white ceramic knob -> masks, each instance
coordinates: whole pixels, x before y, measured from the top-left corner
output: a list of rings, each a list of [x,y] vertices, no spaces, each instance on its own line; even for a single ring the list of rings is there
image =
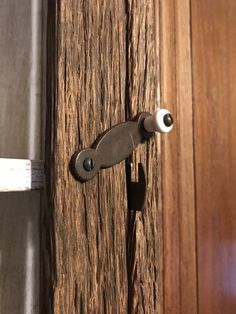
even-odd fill
[[[150,132],[154,132],[167,133],[171,131],[173,127],[173,119],[171,114],[168,110],[164,109],[161,109],[155,113],[154,114],[147,117],[144,121],[144,127],[146,131]]]

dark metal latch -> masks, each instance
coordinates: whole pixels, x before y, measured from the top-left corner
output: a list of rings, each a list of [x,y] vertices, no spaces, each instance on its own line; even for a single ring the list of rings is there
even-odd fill
[[[126,159],[127,190],[128,196],[128,208],[135,210],[142,210],[145,204],[146,192],[146,181],[144,169],[141,163],[138,166],[138,173],[139,177],[138,182],[132,182],[131,178],[132,166],[131,158],[130,157],[135,148],[141,143],[149,139],[155,132],[167,133],[173,128],[173,119],[169,111],[165,109],[161,109],[153,115],[145,112],[139,114],[132,120],[119,124],[111,128],[100,135],[90,148],[86,148],[78,151],[72,156],[70,166],[73,176],[79,181],[84,182],[91,179],[102,169],[110,167]]]

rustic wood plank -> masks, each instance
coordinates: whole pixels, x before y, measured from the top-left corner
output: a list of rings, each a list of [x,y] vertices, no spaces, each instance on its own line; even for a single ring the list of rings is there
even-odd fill
[[[109,127],[134,115],[140,110],[151,111],[157,110],[157,91],[158,87],[157,62],[155,47],[154,1],[108,1],[88,2],[76,0],[72,1],[53,1],[49,4],[48,67],[48,82],[47,163],[49,202],[49,209],[45,214],[47,233],[47,249],[44,264],[49,266],[45,273],[49,286],[44,297],[50,304],[45,303],[45,311],[52,310],[56,313],[136,313],[161,313],[160,306],[161,284],[159,280],[161,255],[158,201],[158,167],[157,138],[153,138],[150,143],[144,145],[134,157],[135,165],[140,159],[146,167],[148,183],[148,198],[146,210],[142,213],[127,213],[126,182],[124,163],[103,171],[91,181],[84,184],[76,182],[69,172],[68,165],[71,156],[78,148],[90,145],[98,135]]]
[[[190,30],[190,7],[189,0],[183,1],[172,0],[168,1],[161,1],[161,63],[162,67],[161,88],[161,98],[162,102],[173,113],[175,120],[175,126],[172,133],[167,136],[163,141],[162,150],[162,181],[163,217],[164,283],[164,313],[197,313],[197,297],[195,237],[195,202],[194,183],[193,136],[192,105],[191,53]]]
[[[140,160],[146,167],[147,182],[148,184],[147,205],[144,213],[129,213],[128,242],[128,255],[129,297],[128,312],[133,313],[162,313],[162,308],[161,297],[162,293],[161,270],[161,247],[160,243],[161,235],[161,215],[159,202],[160,168],[159,158],[160,150],[159,139],[156,135],[150,142],[142,146],[134,155],[134,159],[136,166]],[[155,112],[158,108],[159,83],[158,68],[159,51],[157,50],[155,40],[159,41],[159,37],[156,31],[157,23],[159,23],[155,15],[158,11],[158,4],[154,1],[137,1],[128,1],[127,13],[128,17],[128,30],[129,40],[127,44],[128,53],[127,57],[128,63],[128,96],[126,99],[126,110],[127,116],[132,116],[141,111]]]
[[[236,287],[235,275],[236,253],[235,245],[236,231],[236,213],[235,209],[236,199],[235,191],[236,181],[236,169],[235,165],[236,155],[236,126],[235,122],[236,114],[235,100],[236,96],[235,84],[236,80],[236,2],[228,0],[206,1],[192,1],[192,37],[193,47],[194,117],[196,184],[198,252],[199,314],[213,313],[217,314],[224,313],[230,314],[235,312],[236,307],[235,296]]]
[[[55,64],[55,90],[51,90],[52,96],[56,97],[51,107],[52,127],[50,133],[54,134],[52,141],[53,158],[50,167],[52,182],[51,198],[53,203],[55,232],[52,236],[55,258],[54,264],[56,277],[54,282],[55,290],[52,307],[55,313],[83,313],[96,311],[101,312],[110,311],[114,297],[117,301],[115,307],[119,307],[121,311],[125,311],[127,297],[126,292],[127,283],[125,271],[122,266],[126,264],[125,243],[125,185],[122,165],[106,171],[106,176],[102,173],[92,181],[82,185],[74,180],[67,169],[70,158],[78,146],[82,147],[90,145],[99,134],[111,125],[124,119],[124,96],[119,92],[125,83],[125,68],[124,49],[125,39],[123,35],[125,24],[123,16],[125,8],[117,4],[115,11],[108,3],[93,5],[81,1],[67,2],[61,0],[57,7],[55,2],[51,4],[49,14],[54,14],[57,30],[53,49],[56,49]],[[106,186],[110,187],[114,193],[110,193]],[[113,236],[109,228],[114,230]]]

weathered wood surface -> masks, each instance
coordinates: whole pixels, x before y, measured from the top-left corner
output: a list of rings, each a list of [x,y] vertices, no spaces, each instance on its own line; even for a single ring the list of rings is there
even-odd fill
[[[44,313],[51,310],[55,313],[160,313],[162,289],[159,278],[161,261],[158,195],[159,184],[158,137],[140,147],[134,157],[135,165],[141,160],[146,168],[148,185],[147,205],[144,212],[127,213],[126,179],[124,162],[110,169],[103,170],[91,181],[83,184],[76,182],[69,172],[68,164],[73,153],[79,148],[90,146],[99,134],[111,126],[133,116],[140,111],[153,111],[157,110],[158,72],[158,52],[155,48],[155,7],[155,1],[82,1],[78,0],[70,1],[60,0],[49,3],[48,64],[48,74],[47,155],[47,186],[49,198],[49,210],[45,213],[44,222],[47,230],[44,269],[48,288],[44,297],[45,303]]]
[[[49,112],[48,119],[48,185],[50,210],[45,218],[47,230],[47,248],[45,265],[49,267],[47,274],[48,286],[46,297],[55,313],[165,313],[182,314],[235,313],[235,284],[233,266],[236,260],[234,247],[235,231],[235,128],[235,35],[235,4],[229,0],[206,1],[172,0],[151,1],[101,2],[94,4],[78,1],[58,1],[50,4],[48,79],[51,83],[48,95]],[[140,160],[145,163],[148,180],[148,198],[146,210],[142,213],[127,213],[124,167],[123,163],[100,173],[98,177],[83,185],[74,181],[69,172],[68,165],[71,156],[78,147],[89,146],[102,131],[142,110],[152,111],[156,109],[157,100],[173,112],[175,120],[174,131],[162,140],[162,169],[158,168],[160,139],[156,138],[139,148],[134,157],[135,163]],[[161,198],[158,197],[161,174],[162,178]]]

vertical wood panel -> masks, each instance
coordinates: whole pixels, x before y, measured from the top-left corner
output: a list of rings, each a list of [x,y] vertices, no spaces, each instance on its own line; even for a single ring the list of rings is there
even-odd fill
[[[180,218],[179,226],[180,230],[180,265],[181,287],[181,312],[186,313],[193,314],[197,313],[197,284],[196,253],[195,206],[195,199],[194,156],[193,121],[192,92],[192,69],[191,48],[190,25],[190,0],[179,0],[176,3],[176,67],[177,100],[176,98],[177,110],[178,146],[178,181],[179,197],[178,201]]]
[[[46,242],[49,271],[46,275],[50,287],[45,297],[55,313],[149,313],[161,313],[160,298],[161,293],[160,272],[160,240],[158,200],[158,171],[157,137],[142,147],[134,157],[135,166],[141,159],[146,168],[148,184],[148,196],[147,207],[143,213],[127,213],[126,181],[124,163],[103,171],[91,181],[84,184],[75,181],[69,172],[68,165],[71,155],[79,148],[89,146],[98,135],[109,127],[134,115],[141,110],[152,111],[157,109],[158,70],[155,46],[154,1],[107,1],[89,2],[76,0],[72,1],[52,1],[49,6],[48,69],[48,120],[47,157],[49,204],[51,210],[44,214],[48,230]],[[45,311],[49,308],[47,303]]]
[[[128,218],[128,230],[127,239],[128,243],[127,252],[129,294],[128,307],[128,312],[133,313],[162,313],[161,293],[162,287],[160,262],[162,253],[160,247],[161,235],[161,216],[159,200],[160,174],[160,164],[159,160],[160,152],[159,138],[156,136],[144,145],[140,146],[134,154],[134,163],[137,167],[138,162],[142,162],[146,168],[147,188],[147,202],[146,207],[143,213],[129,213]],[[158,97],[160,87],[159,82],[159,51],[157,51],[155,41],[159,41],[159,37],[155,31],[157,24],[155,13],[159,11],[158,4],[154,1],[127,1],[127,22],[126,36],[128,36],[126,43],[127,51],[127,69],[128,75],[127,79],[126,110],[127,117],[133,117],[137,112],[147,111],[153,113],[159,108]]]
[[[164,300],[163,305],[164,313],[172,313],[174,310],[176,314],[180,314],[180,281],[179,266],[180,262],[179,251],[179,224],[178,191],[177,186],[178,178],[177,163],[178,165],[177,153],[178,149],[177,145],[178,141],[176,126],[177,109],[176,106],[176,71],[175,48],[175,1],[161,1],[161,31],[160,35],[161,41],[161,100],[163,106],[168,105],[168,109],[172,112],[174,119],[174,129],[162,143],[162,188],[163,234],[163,280],[164,288],[163,292]]]
[[[55,40],[50,51],[50,60],[48,64],[52,63],[55,69],[51,83],[50,98],[48,116],[48,128],[50,129],[52,145],[52,160],[48,170],[51,175],[51,204],[53,211],[53,221],[48,221],[54,225],[51,236],[53,254],[55,259],[50,261],[55,273],[53,285],[54,291],[51,301],[54,313],[72,313],[111,312],[111,310],[125,312],[127,305],[127,281],[126,268],[125,233],[127,211],[125,202],[126,196],[124,171],[123,164],[105,171],[91,181],[85,184],[77,183],[70,173],[68,166],[72,154],[80,147],[85,147],[91,145],[98,135],[112,125],[124,120],[125,116],[124,93],[120,92],[125,89],[125,40],[124,31],[126,23],[124,5],[118,2],[112,4],[106,1],[95,4],[81,1],[61,1],[51,3],[48,14],[55,17],[53,28],[49,29],[52,33],[49,41]],[[53,68],[48,66],[49,75]],[[51,55],[55,48],[55,56]]]
[[[236,278],[235,274],[236,256],[235,240],[236,236],[236,198],[235,194],[236,178],[236,108],[235,104],[236,94],[235,84],[236,80],[236,2],[231,0],[201,1],[192,1],[192,23],[194,91],[195,142],[196,188],[197,211],[198,257],[199,307],[199,314],[213,313],[217,314],[224,313],[230,314],[236,312]]]
[[[161,99],[163,106],[168,108],[173,113],[175,121],[173,132],[163,139],[162,160],[162,174],[163,224],[164,276],[163,280],[164,288],[164,313],[197,313],[197,289],[196,276],[195,203],[194,184],[193,137],[192,104],[191,52],[190,29],[190,5],[188,0],[184,1],[161,1],[161,66],[162,70],[161,85]]]

